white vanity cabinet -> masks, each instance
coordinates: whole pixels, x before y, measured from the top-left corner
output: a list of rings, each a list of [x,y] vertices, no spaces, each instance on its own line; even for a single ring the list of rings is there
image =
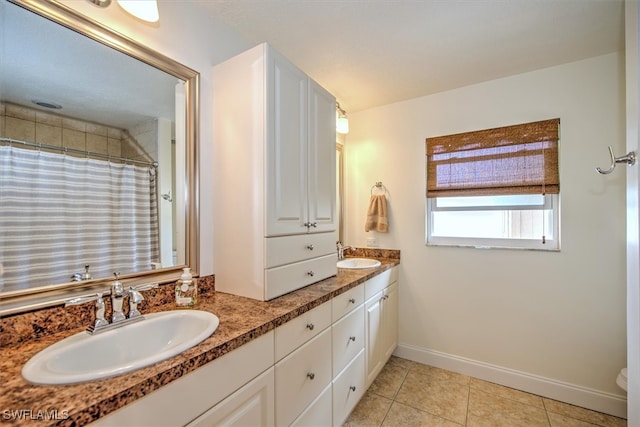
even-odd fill
[[[266,426],[274,425],[274,332],[269,332],[171,383],[96,421],[92,426],[112,426],[116,427],[131,426],[205,426],[209,425]]]
[[[213,164],[214,222],[217,236],[214,240],[216,284],[217,290],[261,300],[268,300],[336,274],[336,247],[335,98],[267,44],[262,44],[213,67],[213,105],[214,153]]]
[[[364,306],[365,286],[361,284],[338,296],[332,300],[332,311],[334,323],[332,325],[332,354],[333,376],[332,384],[333,392],[332,405],[333,425],[341,426],[365,392],[365,310]]]
[[[384,366],[397,346],[398,336],[398,268],[394,267],[365,282],[365,315],[366,341],[365,345],[366,353],[366,387],[370,386]]]

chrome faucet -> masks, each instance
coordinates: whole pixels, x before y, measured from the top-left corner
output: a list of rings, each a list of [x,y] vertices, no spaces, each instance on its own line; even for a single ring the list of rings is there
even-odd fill
[[[85,271],[86,272],[82,273],[74,273],[71,277],[72,281],[79,281],[90,280],[92,279],[92,275],[89,271],[90,266],[89,265],[84,265]]]
[[[353,247],[351,246],[343,246],[342,242],[341,241],[337,241],[336,246],[337,246],[338,256],[338,260],[340,260],[344,259],[344,251],[348,249],[353,249]]]
[[[125,291],[123,284],[119,279],[119,273],[114,273],[116,279],[111,286],[110,293],[112,305],[112,309],[111,322],[108,321],[105,315],[105,305],[102,292],[91,295],[74,298],[65,302],[65,307],[95,301],[95,322],[86,331],[93,335],[104,331],[114,329],[124,325],[145,319],[137,308],[138,304],[144,300],[144,296],[140,292],[151,289],[157,288],[159,284],[147,284],[136,286],[131,286]],[[127,318],[124,313],[122,308],[124,300],[129,295],[129,314]]]
[[[114,273],[115,279],[111,287],[112,316],[111,322],[114,323],[121,322],[127,319],[123,311],[123,304],[126,294],[123,286],[119,279],[119,273]]]

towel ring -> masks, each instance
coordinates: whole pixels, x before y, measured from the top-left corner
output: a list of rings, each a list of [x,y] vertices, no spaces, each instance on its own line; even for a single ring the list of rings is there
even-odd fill
[[[372,186],[370,192],[371,195],[374,195],[374,189],[376,189],[382,191],[381,195],[389,195],[389,193],[385,186],[384,186],[382,182],[376,182],[375,185]]]

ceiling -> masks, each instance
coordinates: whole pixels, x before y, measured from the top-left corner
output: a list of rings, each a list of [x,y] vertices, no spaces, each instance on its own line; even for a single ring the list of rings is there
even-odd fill
[[[239,33],[253,44],[268,42],[337,97],[343,108],[353,112],[494,79],[613,52],[624,49],[624,0],[209,0],[199,2],[214,18]]]

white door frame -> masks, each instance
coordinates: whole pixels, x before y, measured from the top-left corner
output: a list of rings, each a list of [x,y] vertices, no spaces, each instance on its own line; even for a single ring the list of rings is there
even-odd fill
[[[639,242],[640,238],[639,191],[640,187],[639,166],[626,168],[627,176],[627,309],[627,354],[628,382],[627,407],[628,427],[640,427],[640,253]],[[626,100],[626,147],[628,151],[638,151],[640,147],[639,122],[639,109],[640,93],[639,89],[640,69],[639,41],[640,37],[640,10],[637,0],[626,0],[625,5]]]

